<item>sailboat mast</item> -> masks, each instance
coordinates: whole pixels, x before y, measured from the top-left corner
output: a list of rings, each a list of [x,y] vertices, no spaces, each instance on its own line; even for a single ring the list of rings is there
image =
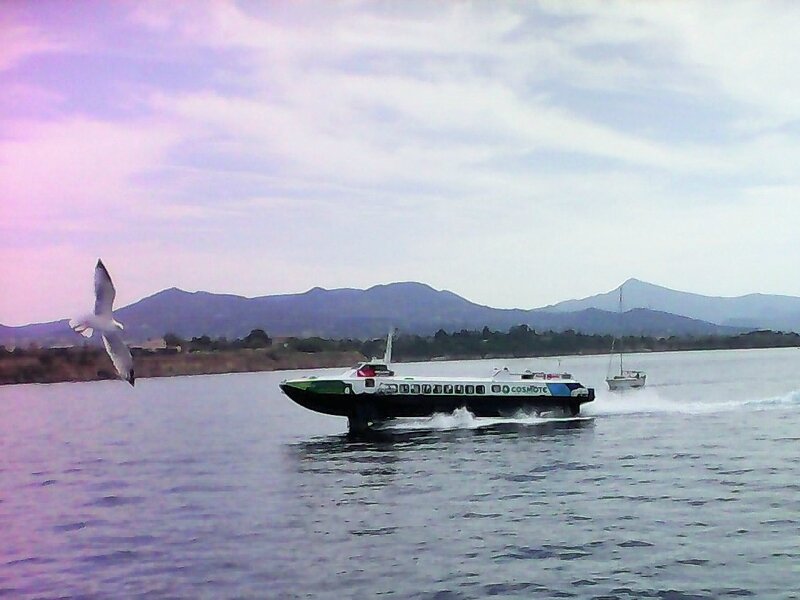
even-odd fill
[[[622,291],[623,285],[620,285],[619,292],[619,308],[618,312],[619,316],[620,334],[620,339],[622,339],[623,322],[622,311]],[[620,364],[620,377],[623,373],[623,363],[622,348],[620,348],[619,360]]]

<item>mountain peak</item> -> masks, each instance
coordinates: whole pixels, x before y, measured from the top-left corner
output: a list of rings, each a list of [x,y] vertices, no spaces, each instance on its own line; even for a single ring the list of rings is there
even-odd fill
[[[402,282],[395,282],[384,284],[378,284],[373,286],[367,290],[384,289],[395,289],[393,290],[404,289],[435,290],[429,285],[424,283],[408,281]]]
[[[662,287],[633,277],[632,277],[622,283],[620,287]]]
[[[141,300],[144,300],[156,298],[178,298],[190,295],[193,293],[181,289],[177,287],[170,287],[157,292],[146,297]]]
[[[327,291],[324,287],[316,286],[311,288],[303,294],[307,295],[314,295],[326,292]]]

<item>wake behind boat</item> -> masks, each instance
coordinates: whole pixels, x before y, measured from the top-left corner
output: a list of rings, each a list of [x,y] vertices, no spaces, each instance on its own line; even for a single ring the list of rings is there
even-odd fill
[[[358,431],[394,418],[431,416],[436,413],[450,413],[463,407],[477,417],[510,417],[520,413],[565,417],[579,415],[581,404],[594,400],[594,389],[586,388],[567,373],[552,373],[525,371],[518,374],[505,369],[497,369],[488,377],[446,377],[397,375],[391,367],[391,339],[390,335],[384,360],[374,359],[361,363],[338,376],[301,378],[282,381],[280,389],[299,405],[320,413],[347,417],[351,431]]]

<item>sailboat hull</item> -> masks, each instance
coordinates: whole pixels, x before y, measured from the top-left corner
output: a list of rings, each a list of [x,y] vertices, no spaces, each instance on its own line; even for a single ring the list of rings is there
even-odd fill
[[[637,377],[631,376],[620,376],[610,377],[606,379],[606,383],[611,391],[618,391],[643,388],[646,382],[646,375],[642,375]]]

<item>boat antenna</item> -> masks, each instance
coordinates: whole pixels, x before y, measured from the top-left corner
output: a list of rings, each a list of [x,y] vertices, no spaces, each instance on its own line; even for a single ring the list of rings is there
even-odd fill
[[[388,366],[391,364],[392,350],[392,346],[393,336],[395,332],[395,328],[390,328],[387,338],[386,348],[384,356],[384,364]]]

